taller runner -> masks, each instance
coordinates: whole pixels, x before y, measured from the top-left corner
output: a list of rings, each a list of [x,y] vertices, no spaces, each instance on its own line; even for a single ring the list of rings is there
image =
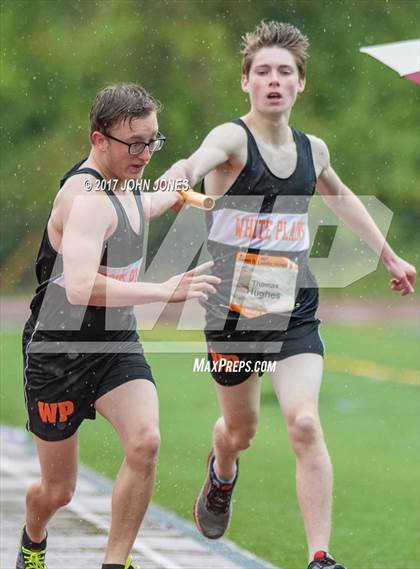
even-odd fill
[[[392,288],[406,295],[414,291],[415,269],[395,254],[360,201],[340,179],[331,166],[326,144],[317,137],[305,134],[289,126],[290,114],[299,94],[304,90],[308,40],[296,27],[286,23],[262,22],[253,32],[244,35],[241,89],[249,95],[251,109],[245,116],[217,127],[209,133],[198,150],[189,158],[176,163],[164,174],[165,178],[188,178],[192,186],[204,179],[205,192],[218,198],[215,209],[209,215],[208,248],[214,259],[213,273],[223,279],[216,292],[206,303],[206,335],[210,359],[215,363],[213,374],[222,415],[215,424],[213,435],[214,445],[208,459],[206,480],[194,506],[194,516],[199,531],[211,540],[221,537],[227,529],[231,515],[231,496],[238,477],[238,459],[241,452],[249,447],[257,429],[260,399],[259,363],[263,360],[276,361],[276,368],[270,377],[287,425],[290,441],[296,455],[298,498],[305,525],[309,555],[309,569],[335,568],[344,569],[328,552],[331,527],[332,492],[332,468],[318,414],[318,400],[323,370],[323,345],[319,332],[317,284],[308,267],[308,204],[316,189],[336,214],[370,245],[390,272]]]
[[[159,444],[158,401],[153,377],[137,335],[133,305],[156,301],[177,302],[190,298],[208,298],[219,278],[201,274],[210,267],[210,263],[161,283],[136,282],[142,262],[145,220],[156,216],[183,201],[176,192],[140,193],[138,183],[153,153],[161,149],[165,138],[159,133],[157,118],[159,103],[140,86],[132,83],[108,86],[97,94],[90,115],[91,150],[89,156],[78,163],[65,174],[47,222],[36,263],[36,272],[39,285],[31,304],[31,314],[23,332],[24,386],[28,417],[27,428],[34,434],[41,468],[41,479],[30,486],[26,498],[26,518],[16,565],[17,569],[45,569],[47,524],[58,509],[70,501],[76,485],[78,458],[78,428],[84,419],[94,419],[97,411],[111,423],[120,437],[125,457],[115,482],[112,499],[112,520],[103,569],[133,569],[129,553],[152,495]]]

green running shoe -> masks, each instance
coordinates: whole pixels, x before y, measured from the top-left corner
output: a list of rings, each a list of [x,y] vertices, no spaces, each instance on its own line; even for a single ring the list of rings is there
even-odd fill
[[[138,565],[134,566],[130,563],[132,563],[132,557],[129,557],[127,560],[126,564],[124,568],[125,569],[140,569],[140,567]]]
[[[25,528],[23,528],[21,540],[16,563],[16,569],[47,569],[47,566],[45,562],[46,548],[46,538],[42,543],[40,549],[29,549],[23,545],[24,538]]]

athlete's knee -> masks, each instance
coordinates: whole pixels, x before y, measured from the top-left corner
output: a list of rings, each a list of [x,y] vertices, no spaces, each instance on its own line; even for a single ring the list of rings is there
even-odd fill
[[[75,482],[59,482],[61,483],[53,482],[48,482],[43,484],[43,488],[51,507],[55,509],[58,509],[67,505],[70,503],[73,497],[75,489]]]
[[[132,435],[125,447],[126,460],[130,466],[136,469],[141,469],[153,467],[156,465],[158,455],[160,446],[160,434],[158,429],[150,426],[149,428],[140,430],[138,433]]]
[[[298,447],[312,445],[322,439],[322,431],[318,415],[316,412],[308,411],[303,411],[288,419],[288,425],[291,442],[294,447]]]
[[[231,443],[233,447],[237,450],[245,450],[250,447],[257,430],[257,419],[255,422],[239,427],[228,428],[228,432]]]

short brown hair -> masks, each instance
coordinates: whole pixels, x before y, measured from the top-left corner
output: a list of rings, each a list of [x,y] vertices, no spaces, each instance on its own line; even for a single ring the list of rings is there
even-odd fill
[[[242,36],[243,47],[242,54],[242,74],[248,76],[255,55],[261,48],[276,46],[287,49],[293,55],[301,78],[305,77],[306,68],[307,52],[309,45],[309,40],[298,28],[288,23],[273,21],[267,22],[261,21],[253,32],[248,32]]]
[[[144,88],[139,85],[132,83],[125,84],[116,84],[110,85],[98,92],[90,112],[90,127],[91,135],[95,130],[104,133],[115,124],[128,119],[130,121],[135,118],[142,118],[147,116],[152,112],[159,112],[162,106],[160,102],[152,97]]]

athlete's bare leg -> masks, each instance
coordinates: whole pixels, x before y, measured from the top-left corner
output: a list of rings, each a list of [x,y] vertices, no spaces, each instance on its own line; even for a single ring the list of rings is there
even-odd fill
[[[272,383],[286,421],[290,440],[296,455],[296,470],[297,492],[306,531],[310,561],[317,550],[328,550],[331,528],[332,480],[332,466],[325,442],[318,414],[318,401],[323,369],[323,358],[316,354],[299,354],[276,363],[276,371],[272,374]]]
[[[259,414],[261,381],[257,374],[253,374],[246,381],[236,386],[223,386],[216,383],[216,391],[221,409],[222,415],[215,424],[213,436],[216,460],[215,465],[215,470],[219,478],[223,480],[230,480],[235,475],[236,467],[235,463],[241,451],[248,448],[256,432]]]
[[[38,543],[43,541],[46,536],[46,527],[48,522],[58,509],[70,502],[76,485],[78,456],[78,440],[77,433],[67,439],[55,442],[43,440],[35,436],[41,470],[41,479],[30,486],[26,496],[26,531],[31,540]]]
[[[112,498],[112,521],[104,563],[125,564],[150,501],[154,486],[156,465],[160,441],[158,421],[158,401],[156,389],[152,382],[145,380],[133,380],[110,391],[96,401],[96,409],[111,422],[120,437],[125,454],[125,457],[115,482]]]

